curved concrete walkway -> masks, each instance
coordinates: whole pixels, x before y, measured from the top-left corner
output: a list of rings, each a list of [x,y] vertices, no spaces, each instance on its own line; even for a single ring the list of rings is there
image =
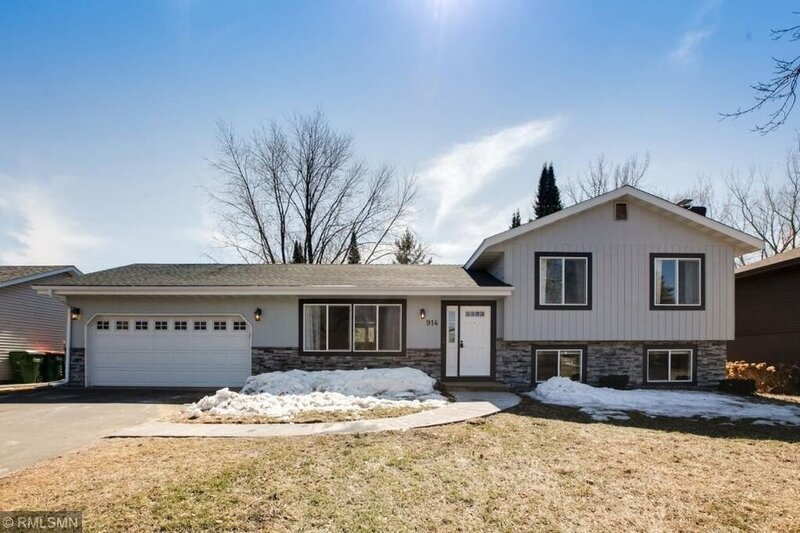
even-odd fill
[[[393,418],[341,422],[298,424],[198,424],[151,421],[113,433],[109,437],[281,437],[356,433],[404,430],[448,424],[486,416],[514,407],[520,402],[520,397],[506,392],[469,392],[452,392],[456,401],[443,407],[409,415]]]

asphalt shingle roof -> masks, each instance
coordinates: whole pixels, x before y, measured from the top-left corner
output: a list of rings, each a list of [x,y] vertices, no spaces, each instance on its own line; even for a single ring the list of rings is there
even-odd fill
[[[69,265],[14,265],[12,266],[0,266],[0,283],[11,281],[16,279],[63,269],[65,268],[69,268]]]
[[[282,264],[271,265],[257,264],[132,264],[80,276],[51,284],[61,286],[142,287],[320,287],[331,286],[411,288],[467,288],[508,286],[484,271],[467,271],[457,265],[326,265]]]

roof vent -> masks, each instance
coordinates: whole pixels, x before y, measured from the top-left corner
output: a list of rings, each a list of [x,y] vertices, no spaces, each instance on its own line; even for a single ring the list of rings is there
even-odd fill
[[[619,203],[615,203],[615,220],[620,221],[627,220],[628,216],[627,209],[627,203],[621,202],[617,202]]]
[[[684,199],[676,203],[680,207],[687,209],[701,216],[705,217],[707,213],[707,208],[704,206],[699,206],[693,205],[693,199]]]

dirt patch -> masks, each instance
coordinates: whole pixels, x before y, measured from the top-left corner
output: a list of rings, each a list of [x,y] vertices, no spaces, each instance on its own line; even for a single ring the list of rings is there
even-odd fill
[[[197,417],[193,418],[184,412],[177,413],[168,417],[167,421],[173,422],[203,424],[272,424],[332,422],[366,420],[384,418],[392,418],[421,412],[432,409],[428,407],[377,407],[372,409],[352,411],[305,411],[296,414],[289,419],[259,415],[215,415],[205,413]]]
[[[798,531],[800,522],[800,434],[796,428],[755,426],[749,423],[687,419],[655,419],[633,414],[628,421],[594,422],[575,409],[544,405],[527,399],[517,408],[476,422],[399,432],[270,439],[113,439],[0,479],[0,498],[4,509],[83,509],[86,531],[219,530],[236,531],[416,531],[425,530],[448,531],[654,531]]]

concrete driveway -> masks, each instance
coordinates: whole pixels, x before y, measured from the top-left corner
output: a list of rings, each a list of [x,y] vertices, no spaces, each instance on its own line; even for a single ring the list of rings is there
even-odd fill
[[[48,388],[0,395],[0,476],[43,460],[89,444],[118,430],[166,415],[179,409],[182,404],[192,402],[203,396],[207,391],[168,390],[162,389],[82,389]]]

